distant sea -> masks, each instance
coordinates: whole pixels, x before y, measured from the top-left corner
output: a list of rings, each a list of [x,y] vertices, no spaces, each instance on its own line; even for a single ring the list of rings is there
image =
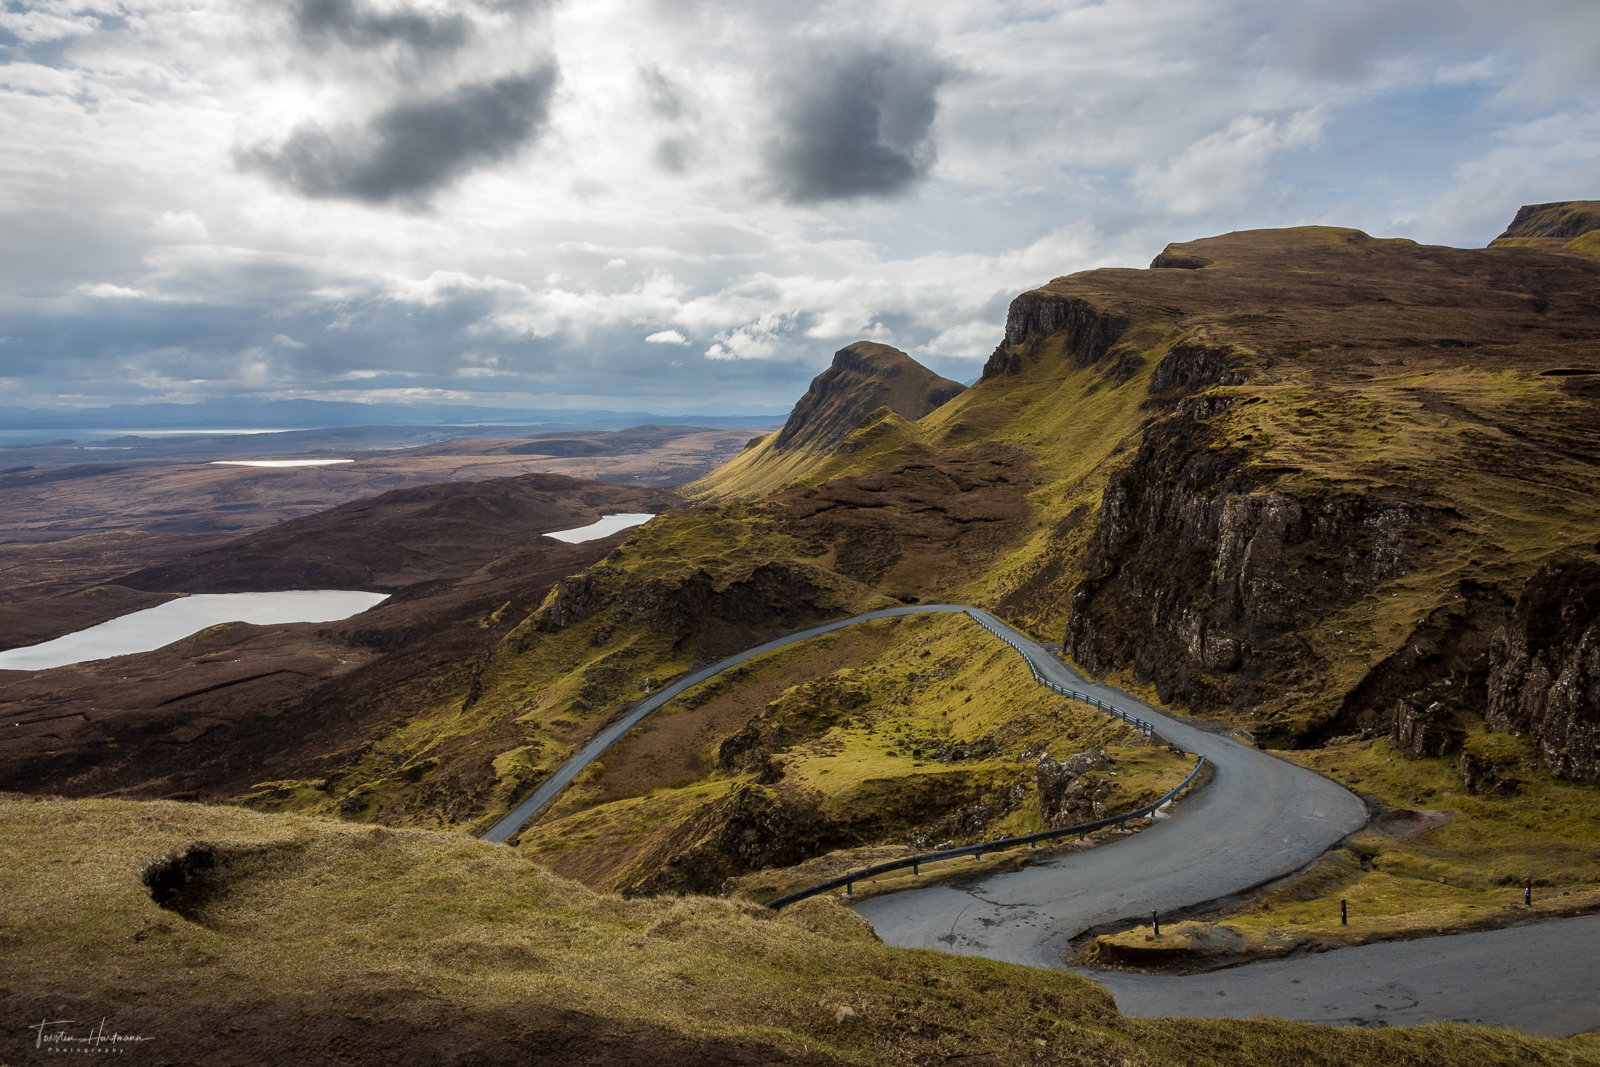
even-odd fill
[[[0,445],[32,443],[38,444],[60,441],[73,441],[85,444],[126,436],[149,438],[184,436],[216,436],[289,432],[285,429],[259,428],[150,429],[36,429],[16,430],[0,429]]]

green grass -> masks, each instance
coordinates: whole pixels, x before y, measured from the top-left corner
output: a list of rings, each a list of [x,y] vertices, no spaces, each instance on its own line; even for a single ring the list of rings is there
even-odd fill
[[[0,798],[0,891],[7,901],[0,983],[92,997],[112,1013],[136,990],[144,1005],[171,1004],[174,1018],[195,1013],[259,1012],[276,998],[340,998],[355,985],[374,998],[422,998],[457,1010],[566,1011],[648,1024],[679,1035],[763,1043],[794,1054],[808,1050],[849,1063],[895,1065],[959,1055],[1004,1064],[1158,1065],[1409,1064],[1598,1063],[1600,1051],[1589,1043],[1526,1038],[1505,1031],[1452,1025],[1376,1031],[1316,1027],[1263,1020],[1136,1020],[1120,1017],[1106,992],[1073,975],[881,945],[854,914],[825,899],[778,912],[707,898],[625,901],[556,877],[507,849],[446,834],[349,826],[314,818],[165,802],[48,802]],[[206,894],[183,916],[156,906],[138,880],[143,863],[199,840],[211,843],[220,859]],[[854,1026],[834,1022],[841,1004],[858,1012]]]
[[[1512,767],[1523,785],[1516,795],[1468,794],[1461,783],[1458,757],[1407,759],[1385,741],[1337,743],[1321,749],[1275,753],[1325,775],[1387,808],[1438,813],[1449,820],[1417,836],[1398,836],[1369,828],[1324,857],[1310,873],[1290,880],[1232,914],[1214,921],[1166,928],[1157,942],[1147,926],[1099,939],[1110,955],[1125,959],[1172,953],[1274,955],[1289,951],[1308,939],[1350,944],[1450,933],[1600,910],[1600,793],[1592,787],[1560,781],[1550,775],[1527,740],[1480,730],[1468,737],[1467,749]],[[1532,908],[1523,905],[1523,878],[1534,880]],[[1339,899],[1348,901],[1349,925],[1340,924]]]
[[[665,866],[702,862],[726,823],[747,810],[735,798],[778,804],[848,851],[879,844],[912,844],[929,835],[944,836],[938,820],[964,805],[987,803],[995,810],[983,840],[1041,830],[1034,773],[1038,757],[1047,751],[1060,758],[1104,746],[1116,766],[1089,775],[1091,788],[1106,780],[1108,811],[1131,810],[1165,793],[1191,770],[1192,759],[1140,743],[1128,727],[1085,705],[1056,696],[1034,682],[1020,656],[964,615],[941,613],[866,624],[877,637],[861,661],[776,693],[760,712],[757,723],[795,739],[767,756],[783,769],[779,783],[763,785],[761,774],[716,770],[720,737],[709,739],[701,756],[706,776],[689,784],[662,782],[646,795],[605,801],[604,770],[574,786],[547,816],[521,836],[522,852],[598,889],[631,889]],[[809,645],[812,653],[850,642],[843,633],[751,660],[736,677],[713,683],[721,699],[736,699],[743,690],[767,691],[777,669],[804,668]],[[667,717],[691,715],[706,702],[693,689],[656,713]],[[763,872],[749,891],[755,894],[787,874]],[[827,866],[833,846],[806,858]],[[715,877],[741,872],[718,861]],[[955,746],[978,746],[968,755],[951,758]]]

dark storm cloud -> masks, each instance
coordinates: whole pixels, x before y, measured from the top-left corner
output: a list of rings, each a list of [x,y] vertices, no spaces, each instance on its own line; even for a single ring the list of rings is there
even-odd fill
[[[374,47],[395,43],[404,44],[419,52],[450,51],[464,44],[471,32],[471,23],[459,13],[446,16],[429,14],[403,8],[392,12],[375,11],[353,0],[301,0],[294,8],[295,24],[302,36],[310,43],[321,46],[335,39],[353,47]]]
[[[906,191],[927,173],[937,155],[929,133],[938,109],[937,92],[949,70],[929,54],[903,46],[887,45],[876,48],[849,46],[832,53],[817,53],[779,82],[778,132],[766,145],[763,154],[768,178],[774,191],[788,202],[807,203],[867,196],[889,197]]]
[[[330,130],[315,124],[302,125],[277,149],[259,147],[237,153],[239,167],[262,172],[307,197],[351,199],[372,203],[423,199],[475,168],[503,160],[536,137],[544,125],[557,73],[553,65],[460,88],[442,98],[394,105],[362,126]]]

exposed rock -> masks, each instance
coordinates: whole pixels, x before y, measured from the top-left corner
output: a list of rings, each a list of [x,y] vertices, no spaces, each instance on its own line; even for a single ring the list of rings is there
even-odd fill
[[[1600,229],[1600,201],[1570,201],[1521,206],[1510,225],[1496,240],[1511,238],[1576,238],[1592,230]]]
[[[1494,793],[1502,795],[1511,795],[1519,792],[1521,783],[1512,772],[1512,766],[1496,762],[1488,758],[1463,750],[1458,764],[1463,786],[1469,794]]]
[[[865,423],[881,416],[915,422],[965,391],[962,384],[939,376],[903,352],[886,345],[861,340],[836,352],[831,366],[813,380],[778,433],[750,441],[736,460],[704,479],[683,488],[688,495],[705,500],[749,499],[795,484],[812,466],[823,461]]]
[[[772,441],[773,449],[781,452],[803,447],[824,453],[843,441],[865,416],[883,405],[914,422],[963,391],[962,384],[938,376],[901,351],[885,345],[862,341],[837,351],[830,369],[817,376]]]
[[[1559,777],[1582,782],[1600,782],[1600,563],[1587,560],[1547,564],[1527,582],[1507,623],[1492,640],[1486,719],[1492,729],[1531,735],[1546,765]]]
[[[1471,717],[1482,716],[1486,708],[1490,642],[1509,614],[1510,602],[1494,588],[1464,580],[1449,599],[1419,622],[1404,644],[1379,663],[1347,694],[1340,713],[1324,727],[1322,736],[1357,733],[1367,736],[1387,736],[1409,756],[1447,755],[1461,745],[1461,726]],[[1400,721],[1403,715],[1414,719],[1408,726]]]
[[[1251,372],[1245,365],[1249,358],[1248,354],[1232,346],[1196,343],[1184,343],[1173,346],[1157,365],[1151,377],[1150,388],[1151,393],[1193,392],[1212,387],[1240,385],[1249,380]]]
[[[1362,597],[1378,583],[1407,574],[1413,543],[1440,522],[1433,508],[1386,490],[1308,498],[1258,488],[1247,450],[1214,446],[1206,424],[1176,415],[1151,426],[1137,455],[1109,478],[1085,569],[1091,576],[1076,587],[1064,643],[1077,661],[1098,673],[1126,664],[1155,684],[1161,700],[1183,700],[1196,710],[1219,705],[1245,706],[1293,669],[1307,670],[1304,646],[1294,635],[1318,618]]]
[[[1108,783],[1102,782],[1097,786],[1085,781],[1083,776],[1089,772],[1105,770],[1111,762],[1102,749],[1083,752],[1058,762],[1045,753],[1038,758],[1035,771],[1040,817],[1046,828],[1056,829],[1104,816],[1103,800],[1108,790]]]
[[[1460,747],[1464,733],[1453,712],[1440,702],[1435,701],[1422,708],[1401,699],[1394,707],[1391,740],[1395,746],[1410,756],[1445,756]]]
[[[983,380],[1020,373],[1023,355],[1032,356],[1037,350],[1038,342],[1066,330],[1066,351],[1071,355],[1074,367],[1080,369],[1100,363],[1129,327],[1126,319],[1099,309],[1082,299],[1065,297],[1043,290],[1035,290],[1017,296],[1009,307],[1004,338],[984,366]]]

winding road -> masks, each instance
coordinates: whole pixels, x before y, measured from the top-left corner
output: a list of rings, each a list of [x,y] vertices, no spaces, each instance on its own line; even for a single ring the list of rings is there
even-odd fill
[[[1163,738],[1210,761],[1214,779],[1159,822],[1128,839],[1025,868],[875,897],[855,905],[885,942],[1061,970],[1073,938],[1093,929],[1178,911],[1241,892],[1301,869],[1368,820],[1364,802],[1329,780],[1081,677],[1042,646],[980,609],[959,605],[914,605],[881,610],[785,635],[686,676],[645,700],[599,733],[521,804],[482,836],[504,843],[551,802],[586,766],[656,709],[695,685],[754,657],[871,619],[935,612],[964,612],[1009,643],[1029,662],[1038,678],[1103,700],[1152,723]],[[1108,987],[1130,1015],[1252,1016],[1259,1013],[1303,1021],[1369,1024],[1460,1020],[1489,1022],[1558,1037],[1600,1026],[1600,966],[1595,963],[1600,917],[1583,917],[1510,930],[1376,945],[1186,977],[1077,970]]]
[[[919,605],[885,609],[823,624],[775,639],[732,656],[684,677],[642,701],[632,710],[600,731],[527,798],[481,836],[483,840],[499,843],[505,842],[539,813],[591,762],[658,708],[689,689],[751,659],[799,642],[873,619],[932,612],[972,612],[976,610],[957,605]]]
[[[1173,810],[1171,817],[1110,846],[958,885],[948,883],[877,897],[856,905],[885,942],[905,947],[930,948],[1049,968],[1062,968],[1072,938],[1093,928],[1148,917],[1152,911],[1167,913],[1240,892],[1301,869],[1369,819],[1364,803],[1351,793],[1320,776],[1145,705],[1116,690],[1087,681],[1038,644],[978,609],[969,612],[999,631],[1031,664],[1040,678],[1104,700],[1149,721],[1160,735],[1189,752],[1206,756],[1213,767],[1213,781]]]

